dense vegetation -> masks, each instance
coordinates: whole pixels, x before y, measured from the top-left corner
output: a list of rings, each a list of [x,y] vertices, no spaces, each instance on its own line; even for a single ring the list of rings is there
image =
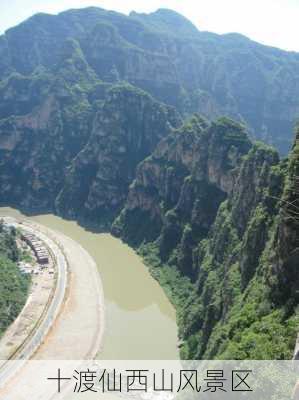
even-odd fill
[[[288,160],[281,161],[277,151],[265,144],[252,141],[253,137],[275,145],[281,154],[287,154],[293,140],[291,130],[299,108],[299,55],[262,46],[239,35],[217,35],[199,31],[183,17],[169,10],[160,10],[149,15],[133,13],[129,16],[94,8],[73,10],[54,16],[39,14],[0,36],[0,183],[1,203],[36,211],[52,211],[97,229],[108,229],[136,248],[145,258],[154,276],[160,281],[178,310],[182,357],[188,358],[289,358],[293,350],[298,322],[298,138]],[[20,309],[26,285],[19,275],[4,274],[15,279],[16,308]],[[4,244],[5,268],[15,269],[12,256]]]
[[[294,182],[298,176],[298,144],[296,145],[288,163],[280,160],[275,150],[260,143],[253,144],[249,142],[243,127],[227,119],[221,119],[209,125],[196,115],[192,120],[161,142],[152,156],[140,164],[136,179],[130,189],[127,204],[113,226],[113,232],[138,248],[155,277],[159,280],[178,310],[178,320],[182,342],[181,353],[183,358],[268,359],[287,359],[292,357],[299,323],[298,302],[298,241],[299,229],[298,220],[285,215],[285,209],[298,200],[298,195],[290,181]],[[285,221],[292,229],[286,238],[287,230],[281,226]],[[288,196],[292,195],[289,201],[279,199]],[[190,157],[190,151],[197,156]],[[146,179],[152,173],[151,180]]]
[[[161,9],[151,14],[132,13],[128,16],[98,8],[88,8],[81,10],[71,10],[55,16],[38,14],[14,28],[8,30],[0,39],[0,75],[1,85],[0,118],[28,113],[41,102],[40,89],[45,95],[49,86],[49,77],[56,81],[56,93],[68,100],[67,86],[74,85],[73,93],[81,104],[87,106],[86,98],[83,102],[82,90],[97,79],[109,83],[125,81],[148,92],[159,100],[176,107],[183,117],[196,111],[212,119],[224,114],[246,123],[254,136],[276,146],[286,155],[292,144],[292,128],[299,109],[299,55],[264,46],[237,34],[219,35],[200,31],[182,16],[170,10]]]
[[[8,230],[5,228],[2,222],[0,222],[0,337],[6,329],[14,320],[18,315],[24,306],[27,296],[30,281],[28,277],[21,273],[16,263],[19,259],[20,255],[16,245],[16,233],[14,229]]]
[[[0,157],[1,177],[0,181],[1,203],[20,205],[24,208],[40,210],[57,210],[67,216],[94,221],[95,216],[106,217],[108,226],[120,209],[128,191],[129,183],[133,180],[136,165],[152,152],[158,140],[167,135],[171,127],[178,127],[181,120],[197,112],[211,119],[221,115],[231,116],[247,125],[250,135],[275,145],[282,153],[286,153],[292,144],[292,127],[298,111],[299,56],[295,53],[289,53],[260,45],[238,35],[217,35],[199,31],[183,17],[169,10],[160,10],[149,15],[133,13],[129,16],[96,8],[89,8],[81,10],[72,10],[55,16],[40,14],[9,30],[0,39]],[[101,148],[101,155],[97,157],[97,147]],[[112,173],[111,168],[116,164],[118,169]],[[82,173],[85,178],[82,185]]]

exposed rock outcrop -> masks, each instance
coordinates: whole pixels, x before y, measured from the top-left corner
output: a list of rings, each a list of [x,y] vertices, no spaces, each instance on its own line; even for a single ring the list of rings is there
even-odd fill
[[[86,75],[111,83],[126,81],[150,93],[157,99],[175,107],[184,115],[198,112],[211,118],[225,114],[247,124],[253,136],[276,146],[285,155],[292,145],[292,129],[295,118],[299,116],[299,56],[295,53],[290,53],[260,45],[238,34],[222,35],[198,31],[196,27],[182,16],[170,10],[163,9],[149,14],[132,13],[128,16],[94,7],[84,9],[67,11],[56,16],[44,14],[38,14],[14,28],[8,30],[0,39],[0,80],[4,80],[16,72],[28,78],[40,68],[46,73],[58,74],[68,81],[82,84],[82,76]]]
[[[109,230],[138,249],[150,266],[152,274],[161,282],[177,309],[182,356],[189,358],[287,358],[291,355],[298,326],[298,136],[289,160],[280,161],[277,151],[261,143],[254,143],[248,136],[254,136],[274,145],[284,154],[291,145],[291,127],[299,109],[299,55],[261,46],[240,35],[216,35],[199,31],[183,17],[168,10],[159,10],[148,15],[133,13],[129,16],[96,8],[73,10],[54,16],[39,14],[0,36],[0,203],[41,211],[50,210],[99,228]],[[236,122],[219,114],[236,118]]]
[[[161,140],[153,154],[139,165],[135,180],[131,186],[126,205],[112,227],[113,232],[138,248],[150,266],[152,272],[166,289],[177,308],[182,344],[182,356],[188,358],[287,358],[292,354],[297,328],[297,297],[298,279],[295,275],[295,267],[298,261],[295,241],[298,236],[298,225],[286,228],[287,221],[282,218],[287,202],[279,200],[289,184],[285,182],[286,163],[280,161],[276,151],[260,143],[250,143],[243,127],[227,119],[221,119],[210,124],[195,115],[191,120],[165,138]],[[288,304],[284,298],[273,303],[273,299],[277,294],[281,296],[288,295]],[[294,170],[295,147],[290,163],[290,170]],[[281,260],[273,265],[273,258]],[[294,185],[291,190],[294,196]]]
[[[119,85],[110,89],[104,102],[97,111],[93,123],[91,135],[86,145],[74,159],[68,169],[64,186],[56,201],[56,209],[64,215],[71,217],[83,217],[89,221],[96,219],[99,224],[111,223],[113,219],[124,205],[127,197],[129,186],[135,177],[137,165],[153,151],[158,141],[169,134],[171,130],[180,124],[180,119],[174,109],[161,104],[157,102],[147,94],[132,87]]]

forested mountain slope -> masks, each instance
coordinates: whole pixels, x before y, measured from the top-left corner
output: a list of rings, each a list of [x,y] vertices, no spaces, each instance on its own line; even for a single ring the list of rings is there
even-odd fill
[[[280,159],[278,150],[285,155],[293,142],[292,128],[299,110],[299,55],[259,45],[239,35],[217,35],[199,31],[183,17],[169,10],[160,10],[149,15],[133,13],[129,16],[94,8],[67,11],[56,16],[39,14],[6,32],[0,39],[0,204],[20,207],[31,212],[51,211],[96,229],[109,230],[137,249],[145,258],[152,272],[166,289],[178,311],[182,356],[190,358],[287,358],[291,356],[298,325],[298,137],[288,159]],[[277,146],[276,150],[261,142],[253,141],[254,136]]]
[[[153,274],[166,289],[177,309],[182,345],[181,353],[184,358],[269,359],[286,359],[292,356],[298,328],[298,252],[299,248],[298,189],[298,141],[295,146],[288,162],[280,161],[276,151],[261,143],[250,143],[243,127],[232,121],[223,118],[210,124],[195,115],[190,121],[161,141],[152,155],[139,165],[135,180],[131,186],[126,205],[112,226],[112,232],[134,245],[145,258]]]
[[[198,31],[188,20],[171,10],[161,9],[151,14],[142,14],[132,13],[128,16],[98,8],[89,8],[80,10],[71,10],[55,16],[44,14],[38,14],[18,26],[7,31],[0,39],[0,76],[3,81],[15,72],[27,77],[38,71],[44,73],[61,73],[60,67],[62,63],[73,69],[74,75],[60,75],[64,79],[79,83],[79,75],[85,72],[106,82],[126,81],[149,92],[159,100],[176,107],[182,115],[198,112],[212,118],[221,115],[226,115],[245,122],[254,136],[274,145],[285,155],[292,144],[292,130],[295,118],[299,116],[299,54],[263,46],[237,34],[221,35]],[[18,112],[28,112],[20,93]],[[70,39],[77,48],[77,55],[71,55],[68,51]],[[3,112],[2,117],[8,117],[7,112]],[[31,98],[30,105],[34,104],[35,100]]]

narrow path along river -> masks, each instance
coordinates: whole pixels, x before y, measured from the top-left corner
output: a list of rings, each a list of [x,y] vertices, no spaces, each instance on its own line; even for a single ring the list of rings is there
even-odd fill
[[[26,216],[11,208],[3,207],[0,210],[1,215],[25,218],[62,233],[79,243],[94,259],[99,269],[104,288],[105,306],[105,315],[106,319],[103,348],[99,358],[104,359],[178,359],[177,338],[177,328],[175,318],[175,311],[159,284],[151,277],[141,258],[131,249],[120,241],[109,234],[98,234],[86,230],[75,222],[65,220],[53,215],[42,215],[31,217]]]

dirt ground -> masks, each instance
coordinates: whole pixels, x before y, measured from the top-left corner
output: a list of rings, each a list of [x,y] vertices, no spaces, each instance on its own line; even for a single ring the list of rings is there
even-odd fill
[[[56,270],[56,265],[51,257],[49,263],[46,267],[42,268],[35,260],[32,253],[32,262],[30,262],[31,268],[36,272],[31,275],[32,280],[30,290],[26,304],[18,317],[7,330],[1,339],[0,344],[0,360],[5,360],[10,359],[19,348],[35,329],[38,322],[41,319],[52,296],[55,288],[55,283],[56,275],[48,273],[51,269]]]

